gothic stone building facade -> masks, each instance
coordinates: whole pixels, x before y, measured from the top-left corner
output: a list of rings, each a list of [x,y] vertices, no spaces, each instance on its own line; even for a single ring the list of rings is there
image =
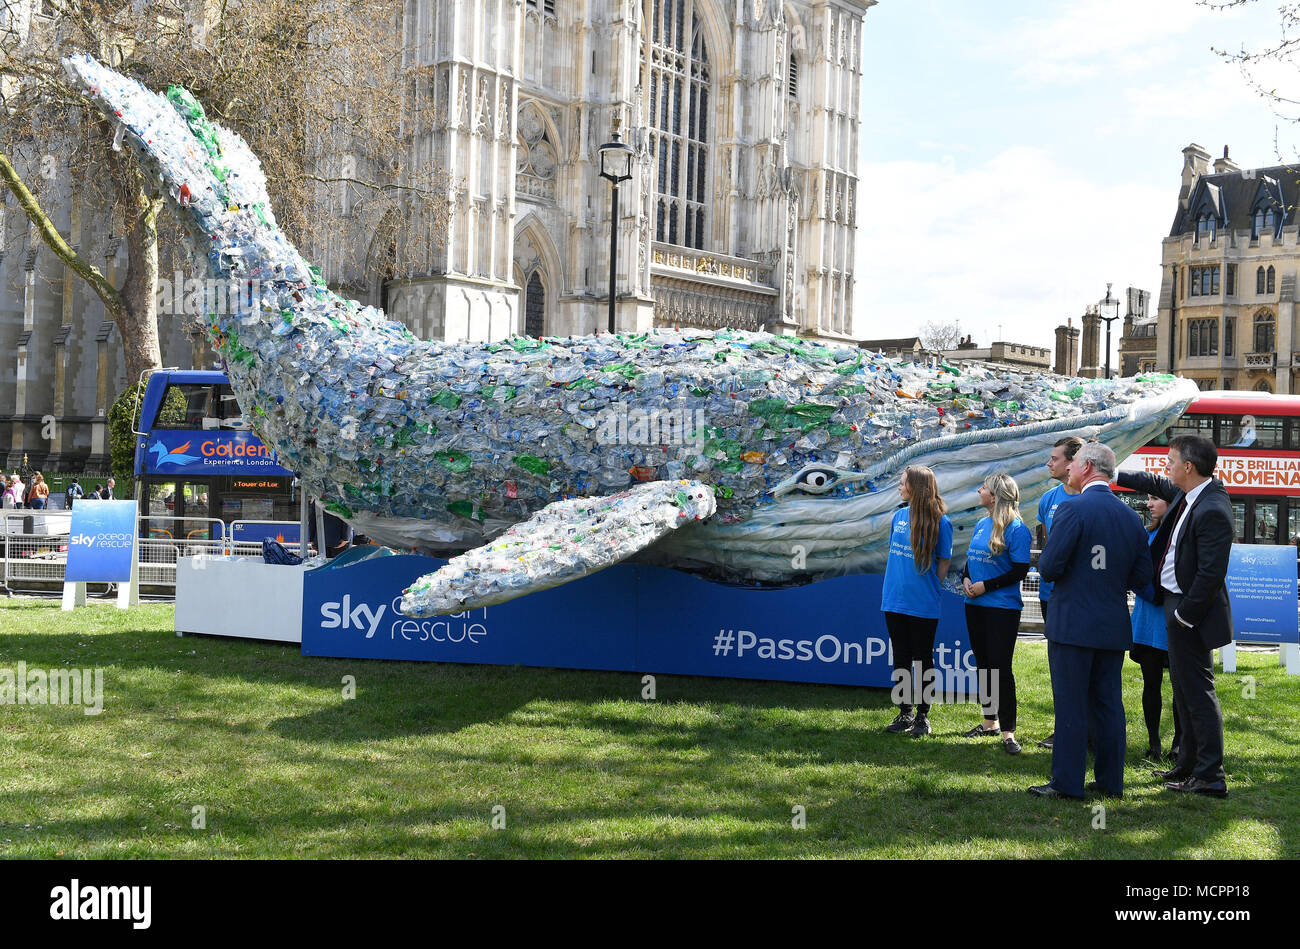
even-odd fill
[[[432,250],[400,273],[388,265],[393,249],[362,241],[363,252],[320,253],[327,280],[351,296],[382,306],[422,337],[495,341],[513,334],[581,335],[605,328],[609,294],[610,187],[600,176],[598,148],[617,125],[635,152],[631,180],[622,185],[615,299],[619,331],[667,327],[764,329],[831,340],[853,340],[855,212],[858,198],[862,37],[867,0],[408,0],[400,53],[420,77],[415,94],[431,97],[435,120],[412,134],[413,159],[432,159],[446,172],[450,215],[445,229],[404,237]],[[105,464],[104,411],[125,383],[115,330],[96,299],[37,241],[14,202],[8,200],[0,240],[0,394],[0,437],[12,466],[25,450],[50,471]],[[103,209],[79,207],[73,188],[50,208],[58,225],[111,272],[124,267],[125,256]],[[160,321],[164,364],[185,367],[211,361],[211,348],[181,320]],[[364,202],[353,202],[341,186],[337,200],[327,199],[347,230],[366,218]],[[57,419],[55,443],[42,437],[43,418]]]
[[[1300,364],[1296,328],[1296,276],[1300,255],[1300,224],[1295,210],[1300,199],[1300,164],[1242,170],[1225,155],[1211,166],[1209,153],[1195,143],[1185,148],[1179,205],[1171,231],[1162,244],[1163,275],[1155,333],[1155,367],[1193,379],[1204,389],[1243,389],[1284,393],[1296,392]]]

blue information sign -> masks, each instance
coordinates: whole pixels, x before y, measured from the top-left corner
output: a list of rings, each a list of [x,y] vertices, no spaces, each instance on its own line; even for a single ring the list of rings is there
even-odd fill
[[[495,606],[443,617],[415,619],[398,614],[402,590],[418,577],[440,567],[444,561],[409,554],[308,571],[304,578],[302,653],[316,656],[460,662],[666,673],[888,687],[892,684],[889,640],[880,609],[882,576],[852,575],[792,589],[763,591],[716,584],[671,570],[641,565],[617,565],[588,578]],[[937,690],[975,696],[975,664],[966,632],[962,597],[945,593],[935,652]]]
[[[150,474],[206,475],[287,475],[291,473],[279,466],[273,451],[251,432],[218,430],[206,431],[187,430],[183,431],[155,430],[149,436],[144,450],[143,471]]]
[[[1231,605],[1235,641],[1274,644],[1298,642],[1298,626],[1297,565],[1295,547],[1291,545],[1255,545],[1233,544],[1226,581]]]
[[[136,500],[116,500],[108,501],[82,500],[72,509],[65,582],[104,582],[129,581],[135,548]]]
[[[253,522],[240,521],[230,523],[230,537],[232,541],[251,542],[259,542],[269,537],[283,544],[298,544],[302,530],[299,523]]]

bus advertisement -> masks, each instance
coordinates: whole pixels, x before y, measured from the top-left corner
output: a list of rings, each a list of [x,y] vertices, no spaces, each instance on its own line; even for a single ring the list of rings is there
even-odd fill
[[[147,514],[148,535],[181,539],[213,539],[214,518],[233,525],[232,538],[252,540],[270,536],[286,544],[299,541],[299,511],[292,473],[278,464],[273,451],[246,428],[227,377],[219,371],[161,370],[150,374],[138,415],[134,469],[141,514]],[[165,405],[179,406],[183,397],[184,413],[162,411]],[[257,522],[279,522],[262,527]]]
[[[1225,486],[1232,501],[1235,525],[1234,542],[1248,544],[1289,544],[1300,538],[1300,395],[1273,395],[1266,392],[1209,392],[1195,399],[1179,421],[1119,464],[1121,470],[1144,471],[1164,476],[1168,441],[1176,435],[1191,434],[1210,438],[1218,450],[1218,463],[1215,475]]]

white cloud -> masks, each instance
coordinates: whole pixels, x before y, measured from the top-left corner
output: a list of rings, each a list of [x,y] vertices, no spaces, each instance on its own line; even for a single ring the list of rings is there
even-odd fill
[[[985,163],[963,167],[948,156],[939,162],[903,161],[868,164],[863,171],[865,198],[858,231],[860,253],[856,284],[859,335],[870,339],[913,335],[929,319],[955,319],[982,344],[997,336],[1018,342],[1052,347],[1055,327],[1073,316],[1076,327],[1086,306],[1102,298],[1110,280],[1117,295],[1129,284],[1159,294],[1161,238],[1166,234],[1176,201],[1176,181],[1164,189],[1089,180],[1057,163],[1044,148],[1012,146]]]
[[[1074,83],[1097,78],[1137,74],[1176,62],[1186,48],[1177,38],[1200,27],[1213,16],[1217,28],[1237,22],[1247,12],[1240,8],[1215,11],[1189,0],[1080,0],[1048,16],[1016,18],[983,45],[981,52],[987,57],[1014,64],[1015,75],[1030,83]]]

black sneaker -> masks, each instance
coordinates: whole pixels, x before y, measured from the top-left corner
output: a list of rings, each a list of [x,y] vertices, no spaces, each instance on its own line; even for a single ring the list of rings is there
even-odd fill
[[[928,717],[922,713],[916,716],[912,726],[906,731],[910,736],[916,738],[923,737],[931,734],[931,727],[928,721]]]
[[[907,731],[912,727],[915,720],[911,713],[907,713],[899,712],[895,719],[884,729],[888,733],[899,733]]]
[[[1049,750],[1053,748],[1054,740],[1054,733],[1046,738],[1038,742],[1038,747],[1044,748]]]

